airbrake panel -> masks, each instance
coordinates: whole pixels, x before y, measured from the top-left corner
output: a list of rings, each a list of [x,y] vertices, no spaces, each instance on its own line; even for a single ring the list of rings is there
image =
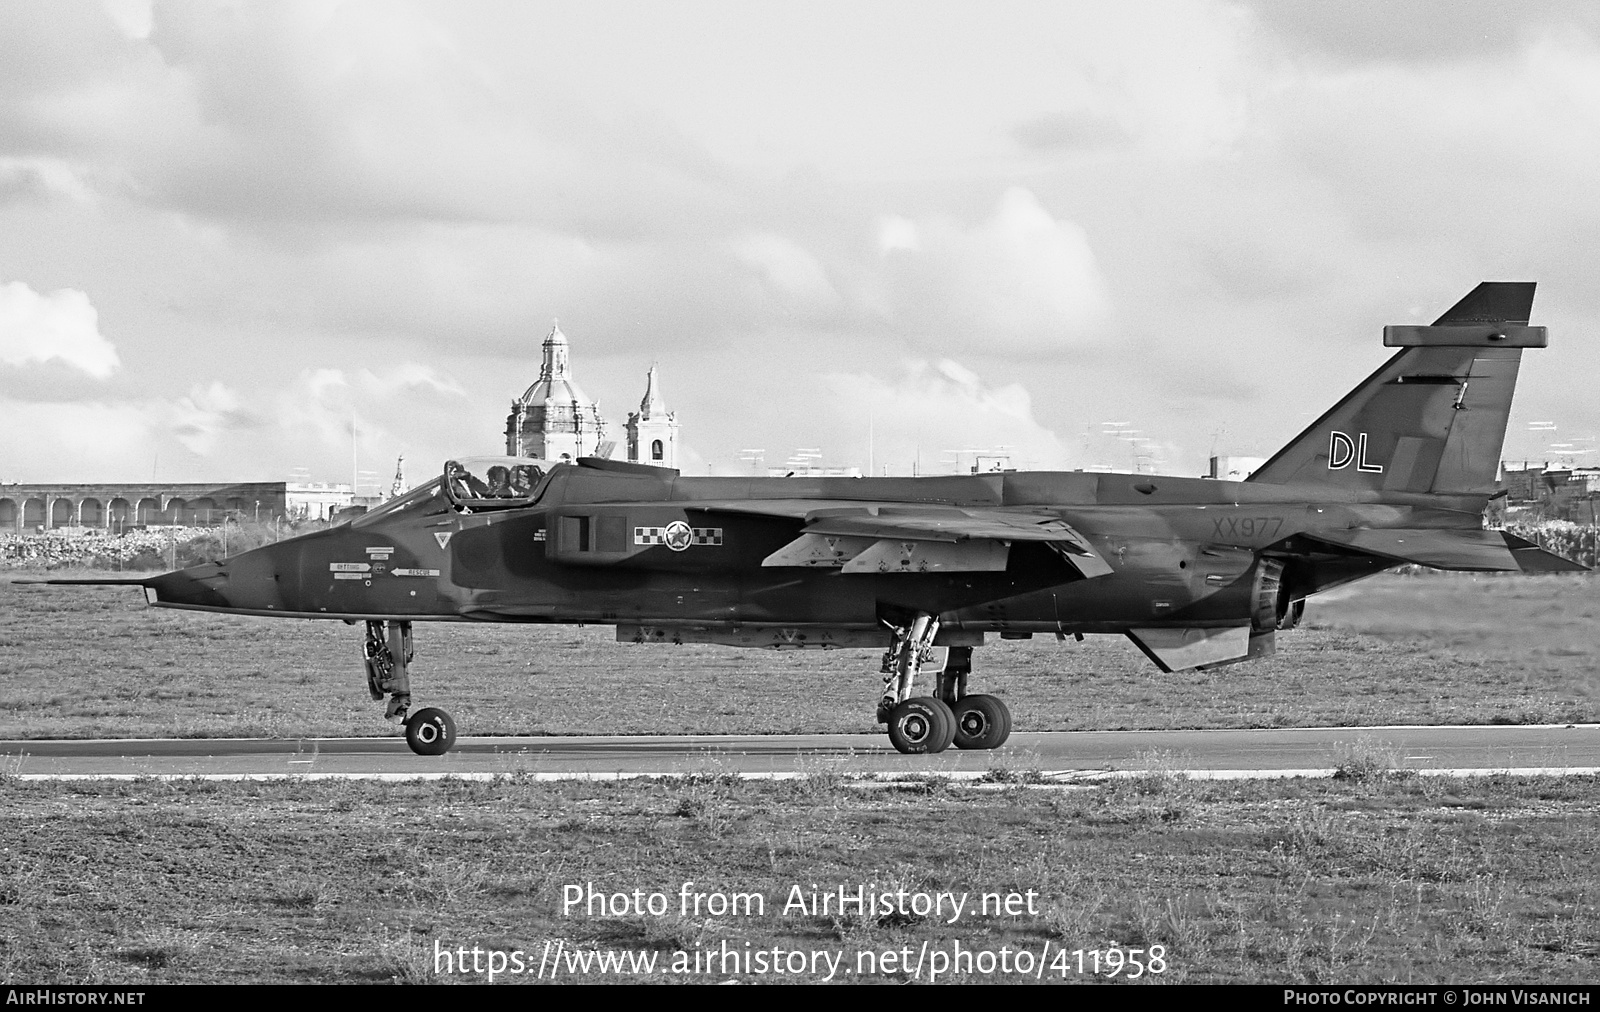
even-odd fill
[[[1127,635],[1141,650],[1165,672],[1211,666],[1243,659],[1251,655],[1251,631],[1248,625],[1225,628],[1157,627],[1128,630]]]

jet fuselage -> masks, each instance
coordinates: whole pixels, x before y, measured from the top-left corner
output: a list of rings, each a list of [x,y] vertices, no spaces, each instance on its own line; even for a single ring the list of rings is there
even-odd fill
[[[750,624],[878,629],[886,613],[929,612],[945,616],[946,626],[977,631],[1118,632],[1131,625],[1237,625],[1252,612],[1252,574],[1259,554],[1303,535],[1356,528],[1478,529],[1481,502],[1462,501],[1460,510],[1362,501],[1358,494],[1333,502],[1324,487],[1298,496],[1294,488],[1239,482],[1119,474],[1036,472],[925,478],[734,479],[681,477],[653,469],[607,470],[603,464],[557,467],[535,505],[501,512],[462,512],[434,482],[380,513],[171,576],[155,588],[158,603],[181,607],[350,619],[467,619],[537,622],[719,626]],[[1012,541],[1002,570],[866,572],[763,566],[761,562],[797,538],[813,501],[836,507],[843,500],[883,516],[908,507],[1047,508],[1084,537],[1113,572],[1090,581],[1039,542]],[[1331,551],[1293,562],[1285,578],[1295,599],[1385,567],[1375,559]],[[637,532],[666,530],[676,522],[690,529],[690,543],[677,549]],[[794,516],[772,515],[774,503]]]

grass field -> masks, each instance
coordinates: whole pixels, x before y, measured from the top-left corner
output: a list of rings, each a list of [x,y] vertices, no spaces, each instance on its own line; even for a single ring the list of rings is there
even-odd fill
[[[487,972],[446,973],[462,955],[514,982],[531,978],[640,981],[640,973],[601,973],[597,958],[617,958],[624,972],[655,959],[654,981],[903,981],[1122,980],[1140,960],[1142,982],[1592,982],[1600,977],[1600,782],[1594,778],[1454,780],[1382,773],[1381,763],[1350,762],[1348,779],[1249,783],[1189,782],[1162,772],[1094,788],[1036,789],[998,753],[987,789],[931,779],[890,788],[843,780],[824,763],[798,782],[748,782],[709,773],[665,782],[529,782],[24,783],[0,774],[0,979],[16,982],[484,981]],[[1162,675],[1123,641],[997,643],[979,653],[978,686],[1006,695],[1022,729],[1597,720],[1600,686],[1591,663],[1600,584],[1593,580],[1383,577],[1311,604],[1306,627],[1281,637],[1279,657],[1211,672]],[[275,621],[146,609],[135,590],[0,585],[0,736],[391,734],[361,685],[357,629],[335,622]],[[430,624],[419,627],[418,699],[452,709],[467,733],[870,731],[876,659],[866,652],[787,654],[705,647],[637,647],[610,643],[609,630]],[[783,913],[792,890],[949,893],[973,904],[954,920],[898,910]],[[562,912],[565,886],[592,883],[603,893],[660,893],[664,914]],[[693,892],[763,896],[760,915],[682,911],[684,883]],[[980,912],[982,895],[1015,899],[1014,912]]]
[[[1162,674],[1121,637],[994,643],[977,652],[973,688],[1005,696],[1022,730],[1600,721],[1600,677],[1592,660],[1600,640],[1600,581],[1586,577],[1507,578],[1437,575],[1379,577],[1310,601],[1303,628],[1280,635],[1277,657],[1206,672]],[[337,622],[262,619],[147,608],[136,588],[0,585],[0,737],[239,736],[364,735],[394,733],[366,694],[359,658],[360,629]],[[466,734],[872,732],[878,657],[869,651],[782,653],[709,646],[637,646],[612,643],[610,629],[419,622],[413,683],[418,705],[445,706]]]
[[[824,776],[793,782],[686,781],[540,784],[517,780],[390,785],[334,782],[63,784],[0,783],[0,978],[12,982],[484,981],[486,973],[444,974],[436,950],[523,951],[523,975],[507,955],[499,980],[526,981],[549,951],[566,953],[558,979],[639,981],[642,975],[579,969],[597,951],[657,960],[656,981],[822,981],[923,981],[945,956],[943,981],[1092,980],[1127,960],[1161,946],[1164,968],[1142,982],[1589,982],[1600,969],[1600,921],[1593,870],[1600,861],[1600,783],[1593,779],[1460,781],[1409,776],[1348,782],[1189,783],[1157,775],[1094,789],[992,791],[928,782],[900,791],[855,789]],[[918,915],[913,898],[870,913],[783,909],[795,885],[806,895],[859,887],[968,896],[960,917]],[[602,893],[661,893],[661,914],[562,908],[565,886],[589,883]],[[808,952],[801,970],[759,974],[758,963],[693,965],[694,953]],[[760,894],[763,908],[711,913],[716,894]],[[684,882],[707,899],[699,912],[684,913]]]

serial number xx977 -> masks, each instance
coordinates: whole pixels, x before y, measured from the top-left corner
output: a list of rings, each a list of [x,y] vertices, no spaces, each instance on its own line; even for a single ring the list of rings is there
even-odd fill
[[[1284,522],[1282,517],[1267,516],[1255,517],[1222,516],[1216,518],[1213,534],[1214,538],[1270,539],[1275,538],[1283,526]]]

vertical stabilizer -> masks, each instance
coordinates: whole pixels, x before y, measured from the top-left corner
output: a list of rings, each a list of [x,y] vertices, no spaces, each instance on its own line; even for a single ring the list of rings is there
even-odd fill
[[[1493,491],[1522,349],[1545,346],[1545,328],[1528,326],[1535,284],[1530,282],[1483,282],[1430,326],[1385,327],[1385,344],[1402,350],[1254,473],[1251,482],[1326,485],[1376,491],[1449,494],[1487,494]]]

